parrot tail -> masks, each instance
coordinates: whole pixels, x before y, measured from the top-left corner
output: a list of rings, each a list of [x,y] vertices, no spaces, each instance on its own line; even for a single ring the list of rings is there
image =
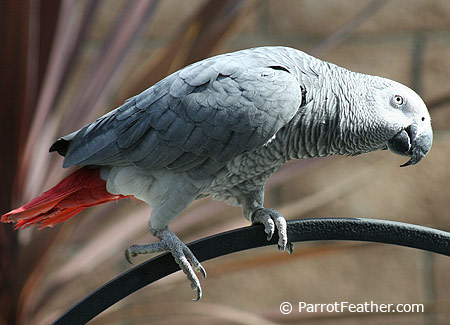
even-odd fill
[[[21,228],[23,229],[34,224],[39,224],[41,228],[48,226],[51,227],[68,219],[88,207],[97,205],[112,201],[129,197],[130,196],[117,195],[107,192],[106,187],[106,181],[100,177],[100,169],[96,169],[87,167],[83,167],[68,176],[55,186],[42,194],[28,203],[20,207],[5,214],[1,218],[0,222],[17,222],[15,228],[17,229]]]

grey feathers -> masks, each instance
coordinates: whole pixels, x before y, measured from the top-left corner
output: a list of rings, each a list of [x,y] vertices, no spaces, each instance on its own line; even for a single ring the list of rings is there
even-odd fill
[[[166,167],[177,170],[188,170],[200,165],[210,159],[221,164],[226,163],[240,153],[260,147],[270,140],[297,112],[301,103],[301,89],[296,79],[286,69],[268,68],[263,59],[241,54],[236,56],[228,55],[206,60],[189,66],[169,76],[149,89],[125,102],[121,107],[107,114],[79,131],[68,146],[64,167],[75,165],[122,165],[133,164],[141,168],[149,169]]]

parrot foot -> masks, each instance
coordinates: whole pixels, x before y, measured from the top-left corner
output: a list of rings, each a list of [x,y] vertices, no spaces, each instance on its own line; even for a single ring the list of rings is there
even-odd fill
[[[252,212],[252,223],[254,224],[258,223],[264,225],[267,236],[267,240],[271,240],[276,228],[278,229],[279,240],[278,243],[278,248],[280,252],[286,251],[290,254],[294,253],[293,252],[293,244],[288,241],[287,234],[287,224],[285,218],[277,211],[273,209],[265,208],[261,208]]]
[[[197,291],[197,298],[192,300],[196,301],[200,300],[202,296],[202,289],[198,278],[195,272],[200,272],[205,279],[206,277],[206,271],[188,247],[167,227],[163,229],[152,233],[156,237],[160,239],[160,242],[143,245],[131,245],[125,252],[126,260],[131,263],[130,258],[141,254],[145,254],[168,251],[174,256],[175,261],[186,275],[191,284],[192,289]]]

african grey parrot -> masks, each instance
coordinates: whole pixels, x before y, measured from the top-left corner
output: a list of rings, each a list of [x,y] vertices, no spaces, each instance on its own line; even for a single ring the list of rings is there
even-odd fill
[[[386,149],[411,158],[404,166],[416,164],[429,152],[433,138],[429,113],[422,99],[408,87],[387,79],[353,72],[287,47],[260,47],[216,56],[190,65],[172,74],[85,127],[59,139],[49,149],[65,156],[63,167],[78,166],[82,167],[36,199],[2,217],[3,222],[17,221],[17,228],[37,223],[43,226],[54,225],[67,219],[86,207],[126,197],[141,199],[152,207],[149,225],[150,234],[159,238],[159,242],[146,245],[133,245],[126,250],[127,259],[138,254],[169,251],[188,278],[199,300],[202,294],[200,283],[194,270],[206,276],[205,270],[185,244],[167,226],[194,200],[208,196],[242,207],[244,217],[253,223],[262,223],[270,240],[276,228],[279,235],[278,250],[292,252],[293,245],[288,241],[285,218],[275,210],[263,207],[265,181],[284,163],[295,158],[309,158],[336,155],[356,155],[373,151]]]

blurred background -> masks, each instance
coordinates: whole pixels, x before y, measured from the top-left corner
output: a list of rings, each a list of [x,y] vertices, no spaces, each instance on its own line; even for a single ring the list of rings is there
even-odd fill
[[[419,165],[406,168],[397,167],[406,160],[384,151],[351,158],[341,157],[290,162],[273,175],[267,186],[266,206],[278,209],[289,219],[330,216],[379,218],[413,223],[450,231],[450,0],[321,0],[152,0],[22,0],[1,0],[0,5],[0,89],[2,104],[0,110],[0,167],[1,173],[0,210],[2,214],[24,203],[55,184],[70,171],[61,169],[62,158],[47,151],[54,139],[78,129],[183,66],[216,54],[262,45],[282,45],[294,47],[349,69],[394,79],[415,89],[425,100],[432,116],[435,138],[431,152]],[[295,245],[294,255],[280,254],[274,246],[240,253],[204,262],[209,278],[201,281],[205,295],[198,304],[191,301],[194,295],[184,275],[179,272],[133,294],[95,318],[91,324],[169,324],[182,323],[213,324],[231,323],[248,324],[360,324],[450,324],[450,258],[417,250],[380,244],[348,242],[309,242]],[[130,268],[122,253],[129,245],[154,241],[146,231],[150,208],[139,201],[123,200],[87,210],[54,229],[14,231],[11,224],[0,224],[0,324],[48,324],[90,292]],[[207,199],[196,202],[172,223],[172,229],[185,242],[246,225],[240,209]],[[418,314],[293,313],[288,316],[280,314],[279,306],[282,301],[317,303],[347,302],[352,303],[424,303],[426,312]],[[135,259],[139,263],[149,257]]]

